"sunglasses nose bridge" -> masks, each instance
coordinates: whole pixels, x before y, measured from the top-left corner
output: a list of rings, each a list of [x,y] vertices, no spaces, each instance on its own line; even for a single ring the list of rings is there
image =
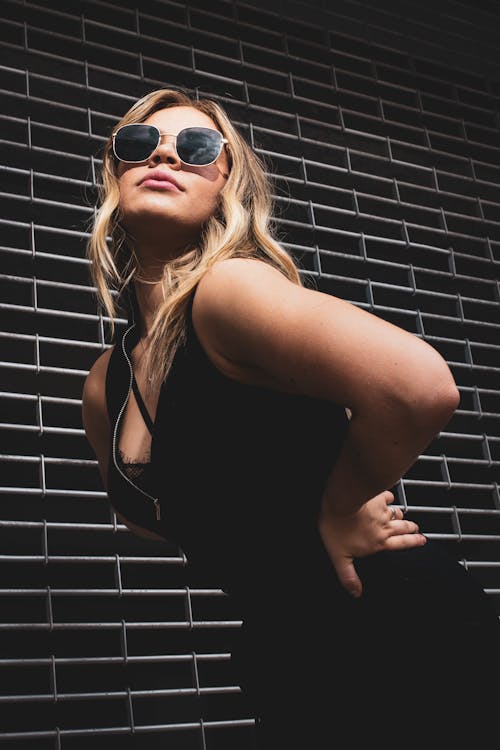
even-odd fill
[[[164,140],[166,138],[172,139],[174,143],[175,143],[177,136],[174,134],[169,133],[165,132],[159,132],[159,141],[158,145],[160,145]]]
[[[153,157],[156,154],[165,154],[178,161],[181,161],[177,152],[176,145],[177,136],[175,134],[160,132],[157,144],[149,158]]]

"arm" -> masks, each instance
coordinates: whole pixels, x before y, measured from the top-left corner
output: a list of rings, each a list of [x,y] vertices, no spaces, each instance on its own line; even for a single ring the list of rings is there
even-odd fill
[[[105,379],[110,350],[108,350],[95,361],[85,380],[82,395],[82,421],[87,439],[97,458],[99,471],[104,488],[107,493],[107,471],[109,459],[109,442],[110,428],[105,399]],[[116,515],[120,522],[127,526],[135,535],[148,539],[165,541],[164,537],[131,522],[115,510]]]
[[[339,298],[296,285],[266,263],[252,259],[233,258],[216,263],[200,281],[193,305],[193,318],[201,335],[219,355],[247,372],[250,380],[276,389],[322,398],[347,406],[350,418],[348,445],[344,453],[351,454],[351,469],[364,477],[359,489],[349,502],[349,508],[360,506],[363,494],[371,494],[374,487],[392,485],[414,461],[420,452],[448,420],[458,404],[459,394],[447,363],[435,349],[414,335]]]
[[[338,457],[327,480],[322,500],[324,511],[332,510],[336,513],[348,513],[356,511],[367,499],[396,484],[417,459],[422,452],[450,419],[458,404],[459,398],[450,393],[448,400],[443,396],[441,408],[417,417],[396,408],[392,409],[390,404],[379,412],[372,409],[353,415]]]
[[[247,374],[248,381],[269,387],[331,400],[346,407],[350,422],[340,454],[325,485],[319,522],[323,540],[343,584],[353,592],[361,593],[361,585],[354,571],[353,557],[383,549],[417,546],[426,542],[414,522],[403,520],[400,510],[394,520],[387,507],[395,497],[384,488],[393,486],[414,462],[440,429],[448,422],[459,401],[459,392],[446,362],[436,350],[417,337],[341,299],[296,285],[266,263],[251,259],[230,259],[215,264],[200,282],[193,306],[193,318],[202,338],[222,358]]]

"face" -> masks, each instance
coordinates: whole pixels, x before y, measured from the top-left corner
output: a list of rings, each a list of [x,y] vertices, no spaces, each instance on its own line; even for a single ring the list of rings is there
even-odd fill
[[[173,106],[155,112],[143,122],[157,126],[163,135],[158,146],[148,159],[140,163],[129,164],[117,161],[117,169],[120,197],[120,206],[123,216],[122,223],[139,242],[156,244],[159,238],[168,238],[164,245],[175,243],[180,244],[196,241],[199,236],[202,225],[215,211],[219,193],[226,183],[229,172],[229,166],[225,146],[214,164],[202,167],[190,166],[181,162],[175,151],[175,136],[185,127],[196,126],[218,128],[209,116],[189,106]],[[169,176],[177,186],[168,181],[151,179],[158,171]]]

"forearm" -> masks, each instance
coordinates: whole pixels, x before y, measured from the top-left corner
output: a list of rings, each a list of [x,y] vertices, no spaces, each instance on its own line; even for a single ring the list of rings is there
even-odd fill
[[[352,415],[340,453],[326,481],[322,501],[322,510],[337,513],[351,513],[377,494],[394,486],[413,464],[435,436],[449,420],[453,412],[451,408],[429,413],[426,418],[412,416],[411,410],[385,408]]]

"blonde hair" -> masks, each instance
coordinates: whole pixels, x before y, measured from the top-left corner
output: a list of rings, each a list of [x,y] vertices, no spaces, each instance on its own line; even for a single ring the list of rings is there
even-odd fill
[[[273,236],[274,229],[271,218],[273,207],[271,182],[266,174],[266,165],[234,127],[222,107],[211,99],[196,99],[183,90],[165,88],[152,91],[138,100],[114,127],[146,120],[154,111],[175,106],[189,106],[208,115],[227,140],[229,176],[219,195],[216,211],[203,225],[197,246],[186,248],[186,252],[165,262],[162,281],[164,301],[158,306],[148,336],[151,343],[144,356],[144,368],[150,375],[147,390],[162,383],[168,374],[178,345],[184,340],[186,332],[185,315],[191,292],[208,269],[216,262],[231,257],[257,258],[268,262],[293,282],[302,285],[298,269],[291,257]],[[114,320],[118,313],[110,288],[117,290],[119,297],[141,267],[134,249],[133,241],[120,222],[119,189],[116,160],[112,150],[112,134],[104,145],[98,200],[99,207],[92,219],[91,235],[86,247],[86,256],[90,261],[90,271],[100,304],[104,307],[111,321],[112,337],[115,331]]]

